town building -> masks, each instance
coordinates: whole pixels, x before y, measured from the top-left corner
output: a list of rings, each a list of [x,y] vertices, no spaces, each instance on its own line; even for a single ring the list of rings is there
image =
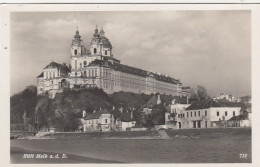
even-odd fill
[[[172,103],[172,104],[166,107],[165,118],[165,125],[167,125],[167,127],[176,128],[178,128],[179,124],[178,126],[176,119],[177,121],[176,117],[177,117],[181,114],[182,114],[185,109],[191,105],[189,104],[185,104],[177,103],[175,98],[174,100],[173,98]]]
[[[136,125],[136,121],[133,117],[133,110],[127,111],[129,110],[123,111],[123,109],[121,108],[119,109],[120,113],[116,119],[116,130],[121,131],[132,130],[130,129]]]
[[[85,116],[84,118],[83,127],[83,131],[103,131],[101,132],[111,131],[115,129],[115,123],[114,116],[111,114],[106,110],[102,110],[98,111],[92,111],[94,112],[90,114]]]
[[[213,99],[218,100],[225,100],[231,102],[240,102],[240,98],[230,94],[219,93],[221,94]]]
[[[218,127],[220,123],[224,123],[228,120],[235,116],[241,115],[240,114],[241,107],[238,105],[229,105],[229,103],[220,103],[212,99],[207,99],[205,100],[199,100],[194,102],[188,107],[184,110],[179,113],[176,117],[177,125],[179,129],[200,128],[207,128]]]
[[[107,37],[106,39],[104,29],[102,27],[100,31],[96,28],[90,43],[89,50],[85,47],[78,30],[77,30],[71,45],[71,64],[69,65],[52,62],[44,68],[42,73],[37,78],[37,95],[48,93],[51,98],[55,97],[55,94],[62,91],[67,88],[83,88],[96,87],[101,88],[108,94],[121,91],[125,92],[142,93],[146,94],[157,93],[177,96],[181,96],[182,92],[182,84],[179,80],[169,76],[160,74],[155,72],[151,72],[137,68],[125,65],[120,63],[120,60],[116,59],[113,54],[113,48],[111,43]]]

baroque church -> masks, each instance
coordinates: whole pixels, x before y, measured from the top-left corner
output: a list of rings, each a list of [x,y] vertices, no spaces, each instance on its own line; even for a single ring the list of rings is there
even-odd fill
[[[89,50],[86,49],[79,33],[78,28],[77,30],[71,45],[71,64],[69,65],[52,62],[45,67],[42,72],[37,78],[37,94],[45,94],[47,91],[50,97],[54,98],[56,93],[62,92],[65,88],[75,89],[79,89],[95,87],[101,88],[108,94],[121,91],[125,92],[142,93],[146,94],[157,93],[178,96],[182,96],[182,83],[178,80],[171,77],[129,66],[120,63],[120,60],[114,58],[112,50],[112,45],[108,38],[106,38],[102,27],[99,32],[96,26],[90,45]]]

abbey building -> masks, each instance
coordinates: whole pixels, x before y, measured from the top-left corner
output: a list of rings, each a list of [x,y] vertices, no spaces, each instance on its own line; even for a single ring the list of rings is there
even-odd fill
[[[111,42],[104,36],[106,35],[102,27],[100,31],[96,28],[91,41],[89,49],[87,49],[84,45],[78,30],[77,30],[71,45],[71,64],[69,65],[52,62],[44,68],[42,73],[37,78],[37,94],[43,94],[48,92],[51,97],[54,97],[56,93],[62,92],[66,88],[76,89],[94,87],[102,88],[108,94],[121,91],[128,92],[149,94],[154,93],[166,94],[176,96],[180,96],[182,92],[182,83],[178,80],[171,77],[129,66],[121,64],[119,59],[114,58]]]

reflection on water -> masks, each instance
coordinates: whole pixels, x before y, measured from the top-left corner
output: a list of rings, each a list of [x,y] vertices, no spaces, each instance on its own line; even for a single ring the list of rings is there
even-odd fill
[[[237,138],[231,137],[227,138],[223,137],[214,139],[210,138],[184,139],[143,139],[133,139],[129,140],[123,139],[80,139],[42,140],[11,140],[11,146],[23,148],[29,150],[64,153],[72,154],[94,158],[132,163],[211,163],[215,162],[224,163],[235,162],[239,163],[246,162],[251,162],[251,138]],[[245,159],[241,159],[238,154],[246,154],[249,156]]]

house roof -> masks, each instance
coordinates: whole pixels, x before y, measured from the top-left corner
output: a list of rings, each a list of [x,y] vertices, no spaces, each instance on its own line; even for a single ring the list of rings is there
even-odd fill
[[[131,74],[136,75],[143,77],[145,77],[149,76],[155,78],[157,80],[170,83],[177,84],[183,84],[180,81],[173,78],[165,75],[161,75],[153,72],[151,72],[137,68],[129,66],[123,64],[115,63],[113,64],[110,62],[102,60],[94,60],[94,61],[89,64],[92,65],[107,66],[109,67],[114,69],[114,70],[123,72]]]
[[[224,103],[218,102],[212,99],[206,99],[204,100],[200,100],[193,102],[190,106],[185,109],[186,110],[192,110],[201,109],[205,109],[213,107],[242,107],[242,103]]]
[[[110,114],[107,110],[103,110],[101,111],[97,111],[90,114],[85,117],[84,119],[87,120],[95,119],[99,119],[102,114]]]
[[[61,73],[66,73],[70,72],[70,69],[65,65],[67,64],[60,64],[55,62],[51,62],[51,63],[47,65],[44,69],[51,68],[58,68],[56,69],[60,70]]]
[[[37,78],[41,78],[44,77],[43,72],[38,76],[37,77]]]
[[[135,119],[133,118],[131,118],[131,111],[127,111],[129,112],[125,112],[121,113],[117,119],[122,122],[128,122],[135,121]]]

